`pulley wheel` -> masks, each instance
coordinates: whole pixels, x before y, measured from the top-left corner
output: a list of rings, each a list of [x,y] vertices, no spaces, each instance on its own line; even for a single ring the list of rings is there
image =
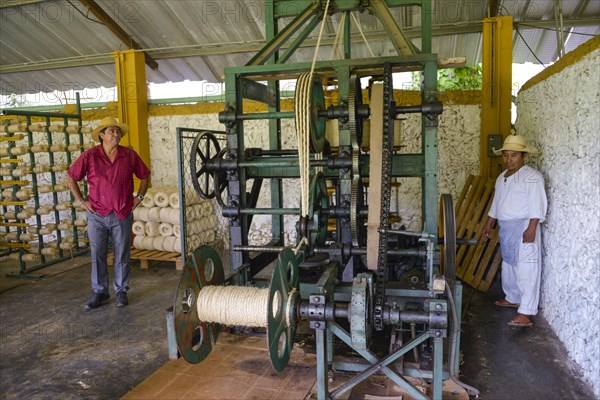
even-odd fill
[[[313,176],[310,184],[309,199],[309,213],[308,217],[309,229],[309,239],[311,246],[320,246],[324,245],[327,233],[328,218],[327,215],[323,215],[318,211],[323,210],[327,210],[329,206],[329,198],[327,192],[326,182],[321,172],[320,172]]]
[[[325,116],[319,116],[319,112],[325,109],[325,98],[320,76],[314,73],[311,82],[307,82],[311,73],[305,73],[299,76],[296,86],[295,109],[296,114],[308,111],[310,134],[310,147],[312,152],[319,153],[323,151],[325,142],[326,120]]]
[[[447,282],[452,286],[456,279],[456,257],[457,253],[456,242],[456,233],[455,212],[452,197],[450,194],[442,194],[439,209],[439,223],[438,234],[443,236],[443,244],[441,247],[441,268]]]
[[[186,260],[178,286],[173,309],[174,317],[176,343],[180,354],[190,363],[198,363],[205,359],[211,351],[220,331],[220,325],[218,324],[204,322],[199,320],[196,307],[198,296],[203,287],[211,285],[222,285],[224,281],[224,273],[221,261],[217,252],[209,246],[200,246]]]
[[[296,255],[292,249],[286,247],[279,255],[276,266],[273,272],[269,288],[269,294],[267,312],[267,329],[268,347],[271,363],[276,371],[281,372],[288,364],[293,347],[296,333],[297,318],[296,314],[297,304],[300,298],[297,289],[299,280],[298,267],[301,257]]]
[[[201,198],[206,199],[211,199],[218,193],[222,192],[226,185],[226,173],[223,171],[209,171],[208,164],[212,161],[218,159],[221,149],[217,139],[211,132],[207,131],[198,134],[194,140],[190,156],[191,179],[194,188]],[[220,175],[216,180],[216,174]]]

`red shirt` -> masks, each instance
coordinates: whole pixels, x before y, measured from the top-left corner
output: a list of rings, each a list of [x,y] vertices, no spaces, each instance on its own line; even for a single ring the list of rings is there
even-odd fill
[[[68,174],[76,181],[81,181],[86,175],[89,189],[88,199],[96,212],[104,217],[114,211],[119,220],[126,218],[131,212],[133,208],[133,173],[140,179],[147,179],[150,175],[150,171],[136,152],[129,148],[118,146],[116,158],[112,164],[101,145],[97,145],[81,154],[68,170]]]

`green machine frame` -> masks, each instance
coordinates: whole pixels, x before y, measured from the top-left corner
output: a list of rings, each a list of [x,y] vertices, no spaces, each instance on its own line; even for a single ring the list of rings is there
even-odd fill
[[[198,153],[205,164],[194,173],[205,178],[204,194],[216,197],[230,223],[229,261],[232,275],[224,280],[221,270],[212,281],[205,277],[204,264],[222,265],[214,251],[200,248],[186,261],[173,312],[175,341],[181,354],[191,362],[200,362],[210,351],[218,333],[214,324],[197,320],[194,314],[195,299],[207,284],[247,285],[259,271],[275,262],[276,267],[269,287],[288,300],[287,325],[269,314],[268,337],[273,367],[280,372],[285,367],[291,350],[297,320],[306,317],[315,333],[317,348],[317,395],[319,399],[336,398],[376,372],[381,372],[416,399],[441,399],[443,379],[456,379],[459,353],[462,288],[453,275],[456,242],[452,198],[445,194],[439,203],[437,180],[438,156],[438,118],[443,108],[437,97],[437,56],[431,53],[431,0],[330,0],[329,13],[342,13],[345,20],[343,38],[344,60],[316,61],[314,71],[320,78],[337,85],[338,101],[326,108],[321,98],[314,96],[313,122],[320,124],[326,119],[338,120],[339,145],[336,153],[325,152],[322,159],[311,154],[310,165],[322,167],[322,174],[315,173],[310,195],[312,208],[311,223],[305,226],[299,208],[284,208],[283,178],[300,178],[298,150],[282,148],[282,119],[294,118],[294,112],[282,111],[280,81],[297,78],[312,68],[310,62],[286,63],[322,19],[327,1],[266,0],[265,5],[267,44],[245,66],[225,68],[226,104],[218,119],[225,125],[226,147],[209,158],[210,135],[206,137],[206,154],[199,146]],[[425,283],[416,288],[393,284],[385,286],[388,275],[361,272],[359,258],[366,254],[365,241],[356,239],[357,218],[368,214],[368,205],[357,202],[356,179],[369,177],[369,155],[356,146],[356,129],[371,112],[361,101],[361,77],[373,77],[384,82],[384,121],[384,136],[394,129],[390,121],[408,113],[421,113],[422,151],[414,154],[391,154],[384,161],[391,177],[411,177],[421,179],[423,229],[419,232],[399,232],[382,225],[379,233],[411,236],[419,242],[419,248],[394,248],[388,253],[397,256],[414,256],[422,258]],[[351,57],[350,15],[352,11],[369,12],[378,17],[397,51],[398,56],[355,59]],[[404,323],[421,324],[423,329],[382,357],[369,349],[372,331],[383,331],[383,324],[396,329]],[[422,71],[421,105],[396,106],[393,97],[392,72]],[[419,6],[421,16],[421,50],[414,47],[396,23],[390,7]],[[253,215],[270,215],[272,224],[271,242],[262,246],[248,245],[248,234]],[[308,233],[309,243],[293,252],[284,245],[284,215],[300,215],[299,232]],[[268,120],[268,149],[246,147],[245,121]],[[327,263],[316,281],[298,279],[298,266],[324,254]],[[396,362],[426,343],[431,352],[431,366],[423,368],[417,363],[403,362],[399,372]],[[350,381],[330,391],[328,385],[328,367],[358,373]],[[338,338],[363,357],[365,363],[334,356],[334,338]],[[329,218],[336,220],[335,237],[326,244],[319,235],[322,223]],[[407,380],[407,375],[432,381],[430,396],[424,394]],[[270,185],[270,208],[257,208],[258,194],[267,180]],[[335,204],[329,206],[319,179],[326,179],[335,184]],[[244,100],[253,100],[267,105],[267,112],[245,112]],[[194,325],[201,327],[205,341],[191,350]],[[422,306],[417,312],[404,305],[414,301]],[[440,257],[444,260],[444,276],[440,276]],[[350,329],[338,321],[345,318],[350,322]],[[287,344],[273,352],[284,337]],[[444,244],[445,254],[440,256],[440,244]],[[286,18],[286,26],[280,27],[282,18]],[[442,226],[439,220],[440,210],[443,217]]]

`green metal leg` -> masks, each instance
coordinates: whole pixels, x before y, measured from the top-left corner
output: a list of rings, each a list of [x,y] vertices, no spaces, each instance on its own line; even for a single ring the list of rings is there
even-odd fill
[[[328,386],[328,373],[327,369],[328,349],[329,345],[326,339],[326,333],[327,329],[315,329],[316,337],[317,363],[317,392],[318,400],[325,400],[329,399]]]
[[[434,353],[433,357],[434,361],[433,369],[432,392],[432,400],[442,400],[443,369],[443,338],[434,338],[433,341]]]

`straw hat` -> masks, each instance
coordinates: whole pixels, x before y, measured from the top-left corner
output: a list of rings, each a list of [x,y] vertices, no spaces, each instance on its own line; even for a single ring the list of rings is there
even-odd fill
[[[510,135],[506,137],[506,138],[501,149],[492,149],[495,155],[502,155],[502,151],[514,151],[535,154],[539,152],[536,148],[527,146],[524,139],[521,135]]]
[[[99,142],[99,135],[102,130],[106,128],[115,126],[120,128],[121,132],[121,137],[124,137],[127,133],[129,128],[127,124],[121,124],[114,118],[109,116],[104,118],[100,121],[99,126],[94,129],[92,133],[92,139],[97,142]]]

